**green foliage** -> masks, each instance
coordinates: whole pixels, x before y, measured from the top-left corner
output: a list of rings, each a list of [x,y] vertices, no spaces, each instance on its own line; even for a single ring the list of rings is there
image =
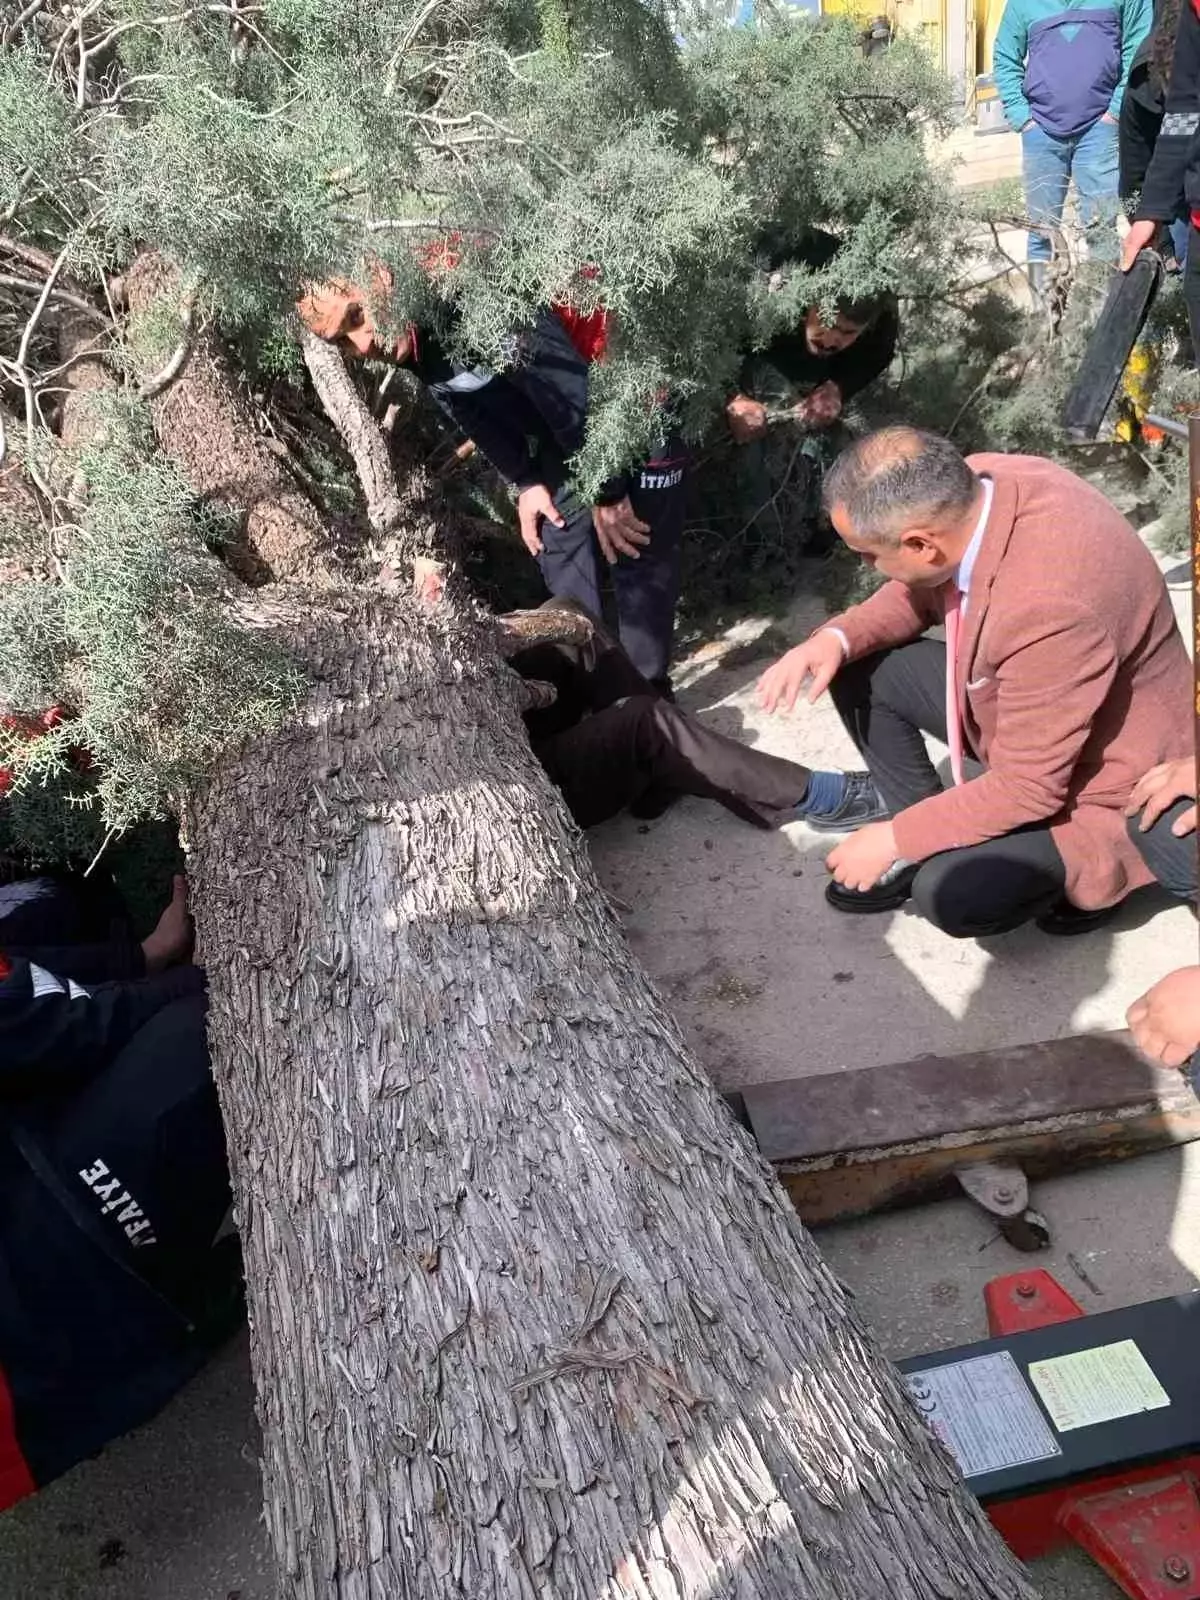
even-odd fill
[[[45,64],[36,48],[26,45],[0,52],[0,214],[7,214],[22,203],[29,226],[69,227],[76,212],[85,205],[79,189],[77,122],[68,103],[46,82]]]
[[[153,24],[143,0],[108,0],[103,18],[123,30],[114,46],[122,72],[138,82],[115,116],[74,116],[60,93],[43,144],[83,148],[100,205],[88,228],[98,247],[122,257],[140,242],[160,247],[207,287],[225,322],[279,348],[281,318],[301,284],[337,272],[361,275],[365,255],[385,259],[396,281],[386,320],[454,316],[454,341],[464,355],[502,365],[513,331],[554,298],[609,306],[619,328],[609,364],[598,372],[592,430],[577,470],[585,490],[632,462],[652,441],[664,389],[675,397],[685,431],[698,438],[736,374],[746,343],[759,343],[808,301],[887,288],[917,292],[941,276],[953,247],[948,181],[930,167],[924,133],[946,119],[949,89],[921,50],[901,42],[879,60],[866,61],[851,23],[765,16],[759,29],[701,29],[678,50],[662,9],[633,0],[512,0],[500,5],[460,0],[432,6],[413,0],[266,0],[241,47],[231,50],[226,14],[192,9],[175,25]],[[760,249],[788,250],[815,224],[847,232],[845,256],[821,275],[797,273],[768,303],[752,268]],[[443,234],[454,237],[453,267],[422,265],[418,250]]]
[[[376,260],[390,267],[393,288],[377,311],[385,328],[431,321],[464,358],[504,365],[514,333],[554,300],[615,314],[610,354],[594,373],[589,433],[574,472],[583,493],[657,444],[668,395],[675,420],[694,441],[709,433],[748,353],[797,320],[806,305],[890,290],[912,307],[936,304],[955,274],[965,216],[948,177],[931,162],[929,134],[946,125],[951,91],[922,50],[903,41],[867,61],[851,22],[775,15],[766,4],[754,30],[679,25],[661,4],[629,0],[267,0],[237,13],[170,0],[102,0],[79,24],[97,48],[82,82],[72,52],[56,52],[48,12],[27,23],[20,48],[0,56],[0,206],[20,198],[13,229],[51,254],[69,246],[72,275],[95,290],[145,245],[171,256],[239,354],[244,376],[269,408],[303,381],[287,319],[302,286],[337,273],[365,279]],[[160,812],[230,744],[275,722],[300,692],[293,669],[261,638],[240,628],[211,549],[230,531],[195,509],[136,418],[122,417],[85,465],[89,499],[78,525],[59,530],[66,553],[62,582],[0,590],[0,700],[21,710],[62,702],[76,720],[13,753],[17,783],[1,810],[12,820],[58,783],[58,813],[103,832]],[[703,509],[719,566],[756,565],[778,594],[790,575],[797,506],[782,496],[762,519],[740,507]],[[153,310],[125,328],[126,375],[164,361],[180,337],[176,310]],[[346,501],[345,466],[311,430],[296,454],[327,500]],[[845,250],[820,273],[796,264],[805,235],[818,226],[843,235]],[[95,753],[96,770],[81,775],[69,754],[78,743]],[[23,408],[23,395],[0,377],[0,398]],[[782,434],[772,443],[791,459],[796,443]]]
[[[282,651],[260,632],[238,625],[223,569],[207,554],[194,526],[189,492],[174,470],[151,452],[142,415],[114,411],[103,443],[82,461],[90,494],[59,583],[15,583],[0,588],[0,701],[10,712],[33,714],[55,705],[65,708],[68,720],[37,738],[10,737],[0,759],[14,783],[0,807],[10,840],[38,857],[54,856],[55,830],[73,841],[69,854],[78,854],[79,839],[121,832],[143,817],[160,816],[231,747],[274,726],[299,701],[303,680]],[[88,768],[81,772],[77,750],[90,753]]]

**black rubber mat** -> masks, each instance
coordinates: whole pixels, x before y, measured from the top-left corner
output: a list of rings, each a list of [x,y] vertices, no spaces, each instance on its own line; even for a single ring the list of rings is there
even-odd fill
[[[1128,273],[1114,272],[1104,305],[1063,408],[1062,425],[1071,442],[1084,443],[1095,441],[1163,278],[1163,263],[1155,251],[1143,250]]]

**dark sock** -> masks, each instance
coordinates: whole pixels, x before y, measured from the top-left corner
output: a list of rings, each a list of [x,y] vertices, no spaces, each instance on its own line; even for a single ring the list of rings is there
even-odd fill
[[[845,773],[819,770],[812,772],[804,794],[797,803],[795,809],[799,815],[823,815],[834,812],[845,796],[846,788],[846,778]]]

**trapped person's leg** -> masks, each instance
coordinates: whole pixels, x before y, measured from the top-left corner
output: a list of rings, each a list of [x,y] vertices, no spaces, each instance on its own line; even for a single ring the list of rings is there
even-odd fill
[[[1140,815],[1130,818],[1128,824],[1129,836],[1158,882],[1171,893],[1183,899],[1195,900],[1197,893],[1198,869],[1198,840],[1194,830],[1178,838],[1171,831],[1174,823],[1196,804],[1189,796],[1181,799],[1163,813],[1147,831],[1142,832]]]
[[[535,752],[581,827],[589,827],[616,815],[651,790],[694,795],[718,801],[739,816],[766,829],[792,817],[808,786],[810,773],[805,767],[754,749],[710,729],[663,698],[650,694],[631,697],[591,716],[552,740],[534,743]]]
[[[1078,137],[1072,164],[1072,171],[1079,194],[1081,218],[1086,229],[1090,253],[1094,259],[1116,262],[1118,251],[1116,220],[1119,208],[1118,189],[1119,160],[1118,151],[1118,129],[1116,123],[1100,118]]]
[[[862,754],[879,793],[892,814],[940,792],[943,787],[926,747],[924,733],[946,740],[946,661],[944,644],[934,639],[923,639],[846,664],[833,679],[830,692],[845,727]]]
[[[683,530],[686,506],[688,457],[682,442],[673,438],[665,449],[636,472],[629,499],[636,515],[650,527],[650,539],[637,558],[620,557],[613,570],[621,645],[638,671],[658,689],[667,689],[676,608],[680,588]]]
[[[1031,223],[1046,222],[1056,224],[1061,221],[1071,176],[1072,141],[1052,137],[1035,124],[1022,133],[1022,162],[1026,212]],[[1053,255],[1051,235],[1031,228],[1028,237],[1027,259],[1031,264],[1048,262]]]
[[[912,883],[911,895],[922,916],[953,938],[974,938],[1006,933],[1054,909],[1063,898],[1066,880],[1065,865],[1047,827],[1027,828],[975,846],[934,856],[922,864]]]

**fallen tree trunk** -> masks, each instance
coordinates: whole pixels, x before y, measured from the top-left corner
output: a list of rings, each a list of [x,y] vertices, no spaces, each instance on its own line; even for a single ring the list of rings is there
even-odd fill
[[[451,620],[438,629],[397,603],[354,601],[311,622],[305,642],[318,682],[305,719],[219,777],[192,817],[197,904],[213,996],[211,1026],[247,1252],[269,1528],[290,1593],[319,1597],[768,1597],[772,1600],[1024,1596],[1032,1593],[926,1432],[771,1176],[686,1049],[628,948],[489,668],[473,664],[471,637]]]
[[[1034,1593],[929,1435],[764,1164],[686,1048],[627,946],[560,801],[533,760],[519,717],[520,684],[498,661],[485,630],[448,601],[429,612],[406,597],[322,583],[294,627],[314,687],[302,716],[222,769],[188,808],[194,902],[211,988],[210,1033],[245,1247],[268,1525],[286,1592],[315,1600],[716,1600],[1025,1600]]]

